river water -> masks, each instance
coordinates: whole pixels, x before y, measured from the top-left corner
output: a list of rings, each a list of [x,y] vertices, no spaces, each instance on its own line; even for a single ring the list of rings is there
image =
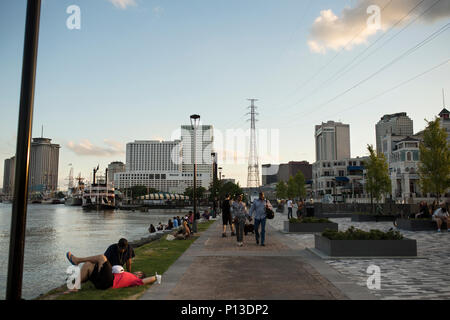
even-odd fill
[[[182,213],[166,213],[162,210],[150,213],[125,211],[103,212],[84,212],[81,207],[73,207],[62,205],[29,204],[27,212],[27,220],[23,282],[22,295],[24,299],[31,299],[65,283],[65,271],[70,264],[65,257],[65,252],[70,251],[77,256],[89,256],[102,254],[110,244],[116,243],[122,237],[132,241],[149,235],[148,230],[150,224],[156,225],[161,221],[164,225],[171,217]],[[0,299],[5,299],[6,290],[12,205],[0,203]]]

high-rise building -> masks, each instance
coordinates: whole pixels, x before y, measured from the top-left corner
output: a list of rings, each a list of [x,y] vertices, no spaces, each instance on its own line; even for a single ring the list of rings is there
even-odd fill
[[[197,173],[209,176],[210,182],[212,182],[214,173],[213,162],[213,156],[214,152],[213,148],[214,138],[212,125],[201,125],[196,131],[196,155]],[[193,154],[194,137],[193,128],[189,125],[182,125],[181,130],[182,156],[182,172],[193,174],[194,152]]]
[[[135,141],[126,145],[126,171],[181,171],[181,160],[180,156],[181,142],[179,139],[174,141]]]
[[[58,183],[59,153],[60,145],[51,143],[51,139],[41,137],[43,138],[33,138],[31,145],[30,164],[29,187],[31,192],[35,191],[42,192],[52,192],[57,191]]]
[[[335,160],[340,160],[350,158],[350,129],[348,124],[344,124],[340,122],[328,121],[327,123],[323,123],[315,126],[315,135],[316,157],[316,161],[320,161],[324,160],[328,161]]]
[[[108,182],[112,182],[115,187],[116,183],[114,180],[114,175],[117,173],[125,172],[126,171],[126,167],[124,163],[119,161],[117,161],[110,163],[108,166]]]
[[[14,189],[15,158],[16,157],[11,157],[13,158],[5,159],[4,164],[3,188],[3,193],[7,196],[12,196]]]
[[[400,136],[404,136],[404,137],[413,135],[413,121],[408,117],[406,112],[384,115],[376,125],[376,149],[377,153],[385,152],[383,144],[383,138],[387,135]],[[387,145],[386,148],[387,151]]]
[[[305,178],[305,182],[312,179],[312,166],[309,162],[305,161],[290,161],[290,162],[277,165],[267,164],[262,164],[262,181],[263,185],[267,185],[279,182],[280,181],[288,182],[289,178],[295,176],[299,171],[302,172]]]

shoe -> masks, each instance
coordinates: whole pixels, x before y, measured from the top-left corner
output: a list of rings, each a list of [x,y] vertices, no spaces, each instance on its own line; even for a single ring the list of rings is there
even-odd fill
[[[226,236],[225,232],[224,234],[223,232],[222,237],[225,238]]]
[[[439,229],[436,231],[439,233],[442,231]]]
[[[240,242],[239,245],[239,247],[242,247],[243,246],[243,242]]]
[[[262,243],[261,246],[265,246],[266,245]]]
[[[231,234],[231,236],[235,236],[236,235],[233,231]]]
[[[162,276],[157,274],[156,272],[155,275],[155,276],[157,280],[157,284],[161,284]]]
[[[256,239],[256,244],[259,245],[259,241],[260,240]]]

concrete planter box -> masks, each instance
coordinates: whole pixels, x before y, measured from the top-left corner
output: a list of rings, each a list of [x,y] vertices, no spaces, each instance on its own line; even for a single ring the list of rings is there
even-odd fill
[[[291,223],[288,221],[284,221],[284,231],[289,232],[294,232],[315,233],[320,233],[326,230],[327,229],[334,230],[338,231],[338,224],[333,222],[329,223]]]
[[[351,221],[356,222],[371,222],[376,221],[374,222],[390,221],[394,221],[396,217],[397,216],[392,215],[388,215],[362,214],[352,214],[351,217]]]
[[[437,225],[435,221],[429,220],[422,220],[402,219],[397,219],[397,228],[404,230],[413,231],[436,231],[437,229]],[[441,227],[441,229],[445,230],[446,229],[446,225],[444,222]]]
[[[331,240],[325,237],[315,234],[315,248],[329,256],[334,257],[387,257],[391,256],[400,257],[404,256],[405,257],[417,256],[417,245],[416,240],[411,239],[395,240]]]

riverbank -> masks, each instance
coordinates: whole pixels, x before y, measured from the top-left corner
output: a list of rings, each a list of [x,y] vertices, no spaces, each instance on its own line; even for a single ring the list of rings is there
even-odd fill
[[[132,271],[143,271],[147,276],[151,276],[157,273],[163,275],[162,281],[164,281],[164,274],[171,265],[197,240],[201,233],[209,228],[214,221],[205,221],[198,224],[198,231],[194,236],[187,240],[181,240],[167,241],[166,236],[162,234],[158,234],[159,238],[157,239],[151,236],[139,240],[141,243],[134,242],[136,256],[133,260]],[[74,292],[68,292],[67,287],[64,285],[36,298],[36,300],[137,300],[151,285],[128,288],[101,290],[96,290],[90,282],[83,284],[81,290]]]

